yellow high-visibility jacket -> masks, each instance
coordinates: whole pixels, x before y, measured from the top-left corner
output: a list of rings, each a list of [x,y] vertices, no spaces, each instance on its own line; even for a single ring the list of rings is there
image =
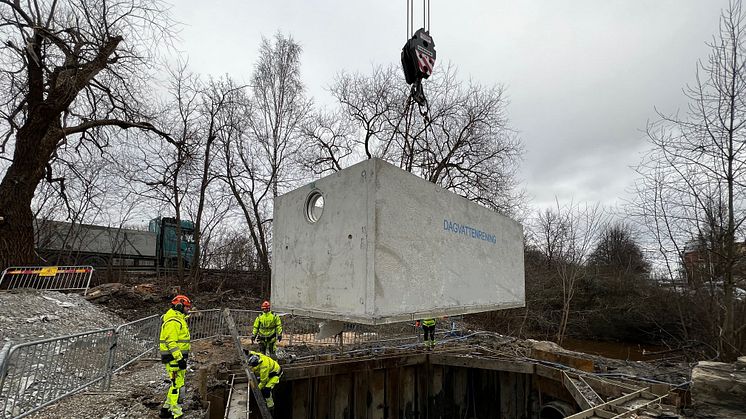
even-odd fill
[[[280,317],[270,311],[261,314],[254,320],[252,336],[255,336],[268,338],[274,335],[282,335],[282,326]]]
[[[187,357],[191,348],[190,339],[190,334],[186,319],[184,314],[174,309],[170,309],[161,317],[162,321],[159,345],[161,355],[164,362],[170,362],[172,358],[177,361]]]
[[[261,353],[250,351],[250,355],[257,355],[260,359],[260,363],[256,366],[252,367],[252,371],[259,382],[258,388],[263,389],[268,383],[270,379],[280,375],[280,366],[275,360]]]
[[[422,325],[430,327],[431,326],[435,326],[436,324],[436,320],[433,318],[429,318],[431,319],[425,319],[422,321]]]

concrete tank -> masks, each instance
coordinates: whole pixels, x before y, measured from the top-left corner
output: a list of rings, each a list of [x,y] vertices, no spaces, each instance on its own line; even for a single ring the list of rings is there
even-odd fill
[[[368,324],[377,324],[519,307],[525,305],[525,291],[522,226],[516,222],[378,159],[370,159],[277,197],[274,206],[272,291],[273,308],[302,315]]]

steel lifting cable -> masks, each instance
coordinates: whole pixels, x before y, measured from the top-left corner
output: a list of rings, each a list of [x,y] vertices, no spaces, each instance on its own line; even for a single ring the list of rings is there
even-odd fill
[[[416,75],[409,73],[405,64],[405,74],[408,83],[412,84],[409,94],[405,102],[404,111],[396,126],[391,139],[398,132],[401,121],[406,117],[408,122],[410,121],[409,115],[412,110],[411,104],[414,102],[418,103],[419,112],[424,121],[424,131],[426,137],[427,135],[427,130],[432,129],[430,117],[430,107],[423,90],[422,85],[422,79],[427,78],[432,70],[432,67],[424,76],[421,72]],[[416,37],[421,36],[419,29],[415,34],[414,27],[414,0],[407,0],[406,7],[406,40],[405,49],[409,48],[410,36],[413,41]],[[423,0],[423,25],[422,29],[428,42],[432,44],[432,40],[429,36],[430,24],[430,0]],[[407,123],[404,132],[405,137],[409,135],[409,128],[411,124]],[[434,65],[435,52],[433,48],[431,51],[432,57],[430,65]],[[410,67],[409,71],[413,71]]]

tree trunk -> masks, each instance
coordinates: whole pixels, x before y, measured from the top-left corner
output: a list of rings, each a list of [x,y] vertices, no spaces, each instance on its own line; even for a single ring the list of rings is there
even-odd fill
[[[9,168],[0,185],[0,236],[0,269],[15,265],[25,265],[35,263],[33,214],[31,210],[31,203],[36,189],[42,177],[43,166],[39,167],[36,160],[26,161],[16,158]],[[21,153],[17,151],[16,156]]]

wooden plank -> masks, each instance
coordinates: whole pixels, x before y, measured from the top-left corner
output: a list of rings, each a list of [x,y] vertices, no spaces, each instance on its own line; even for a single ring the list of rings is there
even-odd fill
[[[411,366],[401,368],[400,379],[400,417],[404,419],[414,419],[417,417],[415,413],[416,409],[415,389],[416,381],[415,377],[416,373],[416,367]]]
[[[515,391],[516,385],[515,378],[516,378],[515,374],[506,372],[499,372],[500,388],[500,417],[511,418],[516,418],[516,408]]]
[[[647,389],[641,389],[628,394],[627,394],[597,406],[595,408],[589,409],[567,417],[566,419],[583,419],[593,417],[593,415],[600,416],[606,418],[612,418],[617,417],[617,414],[611,414],[611,416],[604,416],[600,414],[605,410],[610,410],[619,407],[620,404],[634,399],[640,398],[642,394]]]
[[[310,387],[311,379],[304,380],[298,380],[288,384],[292,387],[291,390],[292,398],[291,402],[292,408],[292,419],[307,419],[310,417],[308,409],[308,401],[312,399]]]
[[[557,383],[562,383],[562,373],[563,371],[557,368],[539,364],[535,365],[535,374],[538,376],[548,378],[552,380],[559,382]]]
[[[575,369],[587,372],[594,372],[594,365],[592,360],[566,353],[544,351],[539,349],[534,348],[531,353],[531,357],[537,359],[565,365]]]
[[[368,408],[368,417],[372,419],[383,419],[385,410],[384,408],[385,404],[385,381],[387,370],[375,370],[370,372],[369,391],[371,395],[370,404]]]
[[[436,406],[438,388],[438,384],[434,378],[440,368],[428,362],[417,367],[417,398],[419,405],[419,417],[436,419],[442,417],[443,412],[438,410]]]
[[[332,417],[335,419],[353,419],[351,409],[353,390],[353,378],[351,374],[343,374],[334,376],[332,388],[333,394]]]
[[[617,382],[588,375],[583,377],[586,383],[593,388],[596,393],[603,396],[616,398],[629,393],[640,389],[640,387],[633,387],[623,383]]]
[[[385,402],[385,411],[387,419],[399,419],[400,417],[399,399],[400,389],[399,390],[401,368],[393,368],[389,370],[386,379]]]
[[[474,401],[475,411],[470,413],[472,417],[483,418],[492,417],[498,415],[492,415],[488,412],[489,406],[495,403],[491,402],[487,402],[489,396],[485,397],[489,392],[490,375],[496,373],[496,371],[478,370],[473,370],[472,375],[472,384],[469,397],[473,397]]]
[[[453,395],[454,399],[454,406],[459,418],[468,417],[466,414],[469,405],[467,404],[469,392],[469,370],[465,368],[451,368],[454,369],[453,381],[454,391]]]
[[[241,360],[241,362],[245,369],[245,373],[249,379],[251,392],[257,402],[258,407],[257,407],[263,419],[271,419],[271,415],[266,405],[266,402],[261,392],[258,388],[258,382],[252,371],[250,366],[248,364],[248,359],[243,350],[235,323],[230,313],[230,309],[227,308],[222,311],[224,321],[225,321],[232,336],[233,341]]]
[[[527,400],[529,396],[525,391],[526,387],[526,382],[529,378],[529,375],[523,374],[511,373],[512,376],[515,376],[516,383],[515,392],[515,418],[528,418],[527,404]]]
[[[474,368],[486,370],[490,370],[514,372],[528,374],[533,374],[535,371],[535,364],[523,361],[511,361],[491,359],[485,359],[468,356],[441,354],[431,354],[430,359],[431,363],[438,365],[445,365],[459,367]]]
[[[563,383],[566,389],[568,390],[582,410],[586,410],[595,407],[584,395],[581,391],[576,382],[565,373],[563,371]]]
[[[369,370],[365,370],[363,371],[359,371],[354,374],[355,379],[354,388],[354,410],[355,412],[354,417],[357,419],[368,419],[368,400],[369,396],[368,385],[368,381]]]
[[[415,354],[417,355],[395,356],[384,356],[363,360],[335,361],[317,365],[289,365],[283,366],[283,381],[290,381],[312,377],[328,376],[341,374],[352,373],[359,371],[382,369],[422,364],[426,359],[426,355]]]
[[[331,381],[332,377],[324,376],[313,378],[315,383],[314,398],[314,418],[329,418],[332,413],[332,385]]]

